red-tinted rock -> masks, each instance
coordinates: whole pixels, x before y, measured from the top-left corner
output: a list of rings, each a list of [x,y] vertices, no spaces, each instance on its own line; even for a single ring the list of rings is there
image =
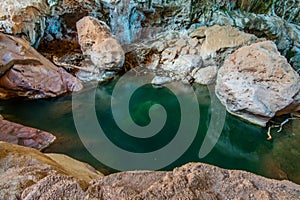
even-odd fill
[[[41,55],[27,43],[21,39],[10,36],[0,33],[0,51],[0,75],[3,75],[0,79],[0,94],[1,92],[0,98],[24,97],[34,99],[41,98],[54,97],[70,91],[78,91],[82,89],[82,85],[78,79],[69,74],[63,68],[58,68],[53,64]]]
[[[14,144],[16,144],[41,150],[49,146],[56,138],[55,136],[50,133],[33,128],[25,126],[12,122],[6,120],[0,119],[0,140]]]

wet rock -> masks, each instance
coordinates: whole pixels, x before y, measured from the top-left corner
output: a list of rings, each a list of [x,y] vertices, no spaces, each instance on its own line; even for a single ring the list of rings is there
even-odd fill
[[[103,22],[91,17],[84,17],[76,23],[76,28],[77,26],[79,44],[80,44],[82,52],[89,57],[91,61],[94,66],[94,70],[91,74],[95,80],[101,79],[101,74],[105,71],[113,71],[117,72],[121,70],[123,66],[125,58],[124,52],[120,44],[115,37],[111,34],[108,26]]]
[[[32,99],[55,97],[67,92],[78,91],[82,89],[82,84],[76,78],[69,74],[63,69],[58,68],[32,48],[28,43],[21,39],[0,33],[0,43],[4,48],[0,48],[0,54],[1,58],[0,63],[0,76],[1,97],[7,99],[7,98],[24,97]]]
[[[34,199],[30,191],[25,189],[35,185],[36,183],[45,181],[44,187],[34,190],[36,196],[44,194],[52,194],[51,199],[58,195],[62,198],[70,196],[73,197],[88,187],[88,183],[91,179],[100,178],[101,176],[89,167],[86,168],[83,164],[78,166],[78,160],[72,164],[70,159],[66,159],[72,167],[61,165],[49,157],[34,149],[11,144],[4,142],[0,142],[0,173],[0,195],[2,199],[21,199],[22,194],[22,199]],[[52,187],[46,187],[45,185],[51,185]],[[21,193],[25,190],[25,191],[26,195]],[[85,173],[80,173],[85,170]],[[79,173],[77,176],[77,170]]]
[[[0,119],[0,140],[3,141],[28,147],[34,148],[38,150],[41,150],[47,147],[52,143],[53,143],[56,138],[55,136],[50,133],[37,129],[25,126],[12,122],[6,120]]]
[[[236,51],[226,60],[224,64],[219,70],[217,78],[216,93],[221,102],[225,105],[228,111],[258,125],[265,126],[267,121],[274,116],[279,111],[294,102],[294,96],[299,92],[300,86],[300,80],[299,76],[287,62],[286,58],[280,55],[274,43],[270,41],[264,41],[240,48]]]

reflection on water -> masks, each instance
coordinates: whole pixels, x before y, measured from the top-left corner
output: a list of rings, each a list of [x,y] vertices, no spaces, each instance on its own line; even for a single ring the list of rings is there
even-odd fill
[[[269,177],[281,179],[289,179],[300,184],[300,120],[291,121],[286,125],[281,133],[276,133],[276,130],[273,131],[273,141],[267,141],[266,129],[249,124],[227,113],[225,124],[220,138],[217,144],[207,157],[200,159],[198,157],[199,150],[210,122],[210,98],[208,89],[203,86],[194,86],[198,98],[200,111],[201,112],[198,133],[190,148],[185,152],[183,156],[164,169],[170,169],[188,162],[194,162],[199,161],[216,165],[224,168],[245,170]],[[148,85],[141,88],[135,92],[131,99],[130,106],[131,115],[134,121],[139,125],[147,125],[149,122],[148,110],[153,104],[158,103],[164,106],[169,114],[166,124],[161,133],[149,139],[139,140],[124,134],[116,125],[113,119],[110,107],[110,96],[113,89],[114,83],[110,83],[99,87],[96,94],[96,109],[99,122],[111,140],[121,148],[136,152],[148,152],[160,148],[172,140],[180,122],[180,114],[179,105],[175,98],[169,90],[165,89],[155,89]],[[96,168],[110,173],[115,171],[97,161],[85,148],[81,142],[75,128],[72,116],[72,98],[69,96],[56,99],[27,101],[4,101],[0,102],[0,107],[2,115],[9,120],[48,131],[57,136],[57,140],[44,152],[53,152],[64,153],[82,161],[88,162]],[[96,139],[89,142],[90,145],[101,145],[101,142]],[[83,106],[91,102],[77,102],[75,106]]]

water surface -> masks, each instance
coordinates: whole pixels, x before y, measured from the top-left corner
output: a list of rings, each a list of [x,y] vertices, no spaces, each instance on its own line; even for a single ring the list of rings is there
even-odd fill
[[[243,121],[229,114],[226,115],[226,119],[221,136],[213,150],[204,159],[199,159],[198,153],[210,122],[211,112],[210,98],[208,89],[204,86],[195,85],[194,88],[199,102],[200,116],[199,127],[197,135],[189,149],[177,160],[161,170],[169,170],[188,162],[203,162],[219,166],[223,168],[244,170],[268,177],[280,179],[289,179],[300,184],[300,120],[291,121],[284,128],[282,132],[278,133],[274,129],[272,132],[273,140],[267,141],[266,128],[262,128]],[[112,82],[98,87],[96,93],[96,108],[98,120],[106,134],[108,138],[121,148],[129,151],[141,153],[153,151],[162,147],[170,142],[175,135],[180,121],[180,115],[179,104],[173,94],[167,88],[156,89],[149,85],[142,87],[135,92],[130,101],[130,114],[134,121],[139,125],[144,126],[148,124],[150,120],[148,114],[149,108],[155,104],[160,104],[164,106],[168,114],[166,123],[162,131],[153,137],[141,140],[124,134],[121,129],[117,126],[113,119],[110,102],[113,89],[115,82]],[[0,102],[1,113],[6,119],[51,132],[58,138],[45,152],[54,152],[67,154],[79,160],[89,163],[97,169],[106,173],[111,173],[117,171],[96,160],[86,149],[80,140],[74,124],[72,112],[72,96],[67,96],[53,99],[26,101],[22,100],[4,101]],[[102,143],[96,139],[91,141],[91,145],[98,145]],[[87,102],[78,102],[75,106],[84,106]]]

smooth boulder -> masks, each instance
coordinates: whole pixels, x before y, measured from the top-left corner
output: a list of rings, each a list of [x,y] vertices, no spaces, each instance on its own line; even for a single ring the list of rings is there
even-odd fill
[[[55,97],[68,92],[78,91],[84,88],[79,80],[61,68],[57,67],[31,47],[27,42],[19,38],[0,33],[0,56],[0,98],[5,99],[20,97],[32,99]]]
[[[53,143],[56,138],[55,136],[50,133],[34,128],[29,127],[19,124],[2,119],[0,119],[0,140],[3,141],[28,147],[34,148],[38,150],[42,150],[47,147],[52,143]]]
[[[79,20],[76,24],[78,35],[78,41],[81,47],[81,49],[84,55],[88,56],[92,64],[88,66],[84,66],[88,70],[82,72],[80,69],[76,76],[84,80],[102,80],[103,73],[106,71],[112,71],[117,72],[121,70],[123,66],[125,59],[125,54],[118,40],[111,34],[110,29],[104,22],[90,16],[86,16]],[[90,77],[86,76],[87,71],[90,70]]]

